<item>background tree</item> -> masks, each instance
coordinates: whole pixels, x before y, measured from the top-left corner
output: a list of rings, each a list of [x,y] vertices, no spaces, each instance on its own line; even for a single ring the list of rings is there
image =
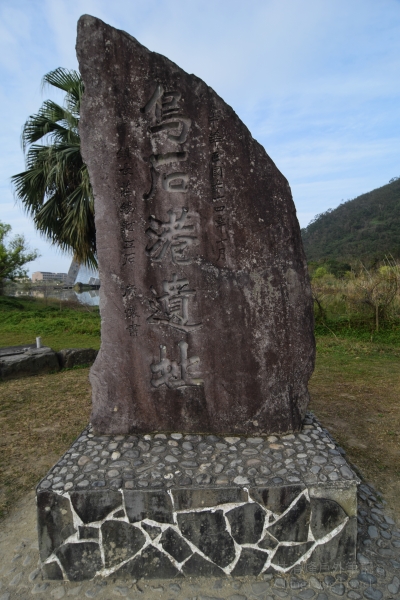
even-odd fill
[[[2,284],[5,279],[14,279],[20,277],[25,277],[27,273],[23,266],[27,263],[36,259],[39,255],[37,250],[30,251],[23,235],[17,235],[6,244],[5,239],[11,231],[11,226],[0,221],[0,294],[2,291]]]
[[[86,166],[83,162],[80,149],[79,124],[80,107],[83,91],[83,84],[80,76],[76,71],[59,68],[44,75],[43,85],[48,84],[65,92],[64,107],[51,100],[45,100],[38,113],[30,116],[23,127],[22,138],[23,149],[26,154],[26,170],[12,177],[16,195],[28,213],[33,219],[36,229],[64,251],[72,251],[76,260],[91,267],[97,267],[93,194]]]

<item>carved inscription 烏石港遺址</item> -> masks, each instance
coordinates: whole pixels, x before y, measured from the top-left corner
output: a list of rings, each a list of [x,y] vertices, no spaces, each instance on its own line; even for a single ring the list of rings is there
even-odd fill
[[[177,91],[166,91],[163,85],[157,84],[153,94],[141,111],[152,119],[148,129],[153,141],[162,147],[167,145],[164,151],[152,154],[148,159],[150,166],[151,183],[149,192],[142,195],[144,200],[154,200],[158,189],[169,194],[187,193],[189,186],[189,173],[184,169],[189,153],[181,147],[187,141],[192,122],[190,118],[183,114],[180,107],[181,93]],[[149,218],[149,226],[145,232],[149,240],[145,250],[151,261],[157,263],[164,263],[167,268],[171,264],[182,267],[194,262],[189,249],[199,241],[195,230],[195,223],[198,215],[183,207],[179,209],[173,206],[167,212],[168,217],[164,222],[152,215]],[[151,290],[155,298],[150,301],[152,313],[147,319],[148,325],[166,325],[185,333],[193,332],[200,327],[202,323],[191,323],[189,316],[189,301],[194,298],[195,291],[190,289],[188,278],[184,277],[180,278],[174,273],[171,280],[165,278],[162,284],[164,293],[159,296],[152,285]],[[194,377],[189,371],[193,365],[199,365],[200,359],[196,356],[187,359],[188,343],[182,340],[178,344],[180,356],[179,362],[168,358],[165,344],[160,344],[160,361],[151,363],[151,387],[157,389],[165,384],[170,389],[191,385],[203,385],[203,380]]]
[[[132,175],[132,163],[129,146],[118,148],[117,154],[119,177],[119,224],[122,247],[122,266],[127,267],[134,266],[135,262],[135,248],[134,229],[136,222],[134,218],[135,212],[135,206],[132,200],[134,194],[131,188],[129,176]],[[131,337],[137,337],[139,324],[137,311],[135,305],[136,287],[132,284],[128,284],[122,288],[122,298],[127,329]],[[131,272],[129,268],[129,277],[131,276]]]
[[[169,144],[174,143],[179,145],[186,142],[191,123],[191,119],[180,113],[179,101],[182,95],[177,91],[165,91],[163,85],[158,84],[153,94],[141,111],[152,118],[153,123],[147,128],[153,137],[162,132],[167,132],[166,138]],[[159,168],[165,165],[174,165],[186,161],[188,157],[188,152],[180,151],[153,154],[149,157],[151,182],[149,192],[142,195],[145,200],[152,200],[156,194],[160,173]],[[162,174],[162,188],[166,191],[172,193],[186,193],[188,189],[189,175],[185,170],[174,167],[171,172]]]
[[[185,386],[199,386],[204,383],[202,379],[195,377],[192,371],[193,366],[199,364],[200,360],[198,356],[193,356],[188,359],[188,344],[184,341],[178,342],[179,356],[179,361],[171,360],[167,358],[167,349],[165,345],[160,345],[160,361],[151,363],[151,374],[152,372],[151,384],[154,388],[158,388],[164,385],[172,389]]]
[[[217,261],[225,261],[226,257],[226,242],[228,241],[225,196],[224,173],[224,167],[222,159],[221,143],[223,139],[219,123],[222,118],[220,111],[213,109],[210,114],[210,130],[209,139],[211,154],[210,168],[211,174],[211,183],[212,199],[215,214],[214,219],[214,225],[217,230],[217,238],[216,242],[217,252]]]
[[[150,225],[146,231],[146,235],[150,238],[146,250],[147,255],[155,262],[161,262],[165,258],[170,255],[173,263],[177,265],[190,265],[193,259],[188,254],[188,250],[197,240],[197,236],[193,235],[195,227],[192,221],[195,215],[190,213],[186,208],[182,208],[180,216],[172,209],[168,210],[168,220],[164,222],[151,215],[149,219]]]
[[[146,321],[151,324],[164,324],[181,331],[187,332],[194,331],[201,327],[202,323],[190,323],[189,312],[189,300],[194,297],[195,291],[189,289],[189,282],[187,278],[178,279],[176,273],[173,273],[171,281],[163,280],[163,294],[159,297],[153,287],[152,290],[155,299],[150,300],[150,306],[153,312],[151,316]]]

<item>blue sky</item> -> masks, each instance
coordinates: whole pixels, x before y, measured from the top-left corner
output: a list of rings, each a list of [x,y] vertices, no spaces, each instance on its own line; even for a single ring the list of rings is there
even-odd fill
[[[28,270],[67,271],[71,257],[61,253],[36,233],[30,220],[14,200],[9,177],[25,168],[20,142],[21,128],[27,117],[37,111],[43,100],[50,96],[61,102],[61,98],[41,88],[42,75],[56,67],[77,68],[75,53],[76,24],[80,14],[91,14],[118,28],[126,30],[151,50],[165,55],[187,71],[200,77],[230,104],[290,182],[301,226],[305,227],[315,215],[388,182],[392,177],[400,176],[400,0],[201,0],[0,0],[0,90],[2,143],[0,149],[0,219],[12,226],[14,234],[24,233],[31,247],[39,249],[42,257],[28,265]]]

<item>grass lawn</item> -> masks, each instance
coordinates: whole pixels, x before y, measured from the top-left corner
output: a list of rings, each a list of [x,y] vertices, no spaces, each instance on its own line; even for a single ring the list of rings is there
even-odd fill
[[[41,336],[43,345],[49,346],[56,351],[66,348],[80,348],[84,347],[98,349],[100,345],[100,317],[98,308],[84,306],[76,302],[47,299],[48,300],[27,297],[23,298],[16,298],[8,296],[0,296],[0,346],[32,344],[37,336]]]
[[[317,366],[310,383],[311,402],[309,407],[332,433],[346,451],[349,458],[385,497],[396,516],[400,520],[400,349],[397,343],[387,343],[332,335],[329,331],[327,335],[317,335]],[[17,499],[33,487],[68,447],[89,420],[91,399],[87,368],[84,368],[0,383],[0,425],[2,433],[0,439],[0,515],[6,513]],[[35,335],[41,335],[44,343],[56,350],[69,347],[100,347],[100,322],[98,310],[67,304],[60,306],[58,302],[8,298],[0,298],[0,346],[34,343]]]

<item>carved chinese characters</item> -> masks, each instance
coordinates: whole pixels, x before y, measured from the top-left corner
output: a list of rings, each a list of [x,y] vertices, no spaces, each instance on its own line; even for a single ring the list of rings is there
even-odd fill
[[[201,361],[196,355],[188,359],[187,355],[188,345],[184,340],[178,343],[179,349],[179,363],[176,361],[172,361],[167,358],[167,350],[165,346],[160,345],[160,361],[152,364],[151,369],[153,376],[151,382],[152,386],[158,388],[164,384],[173,389],[183,386],[192,385],[201,385],[204,380],[197,378],[193,378],[192,374],[189,374],[189,369]]]
[[[156,297],[150,304],[154,312],[147,320],[148,323],[155,324],[163,323],[186,332],[195,330],[201,327],[201,323],[190,323],[189,314],[189,299],[195,296],[195,292],[189,289],[189,283],[188,279],[177,279],[176,273],[174,273],[171,281],[163,281],[163,294],[157,297],[156,291],[152,288],[151,290]]]
[[[158,167],[168,165],[168,172],[164,172],[161,177],[163,191],[171,195],[170,202],[173,207],[167,211],[168,219],[163,222],[151,215],[148,220],[150,224],[145,233],[149,239],[145,251],[150,260],[154,262],[163,263],[163,273],[167,273],[171,265],[182,266],[191,265],[193,258],[190,253],[191,246],[197,241],[193,222],[196,216],[190,213],[186,207],[178,208],[174,205],[175,194],[188,192],[189,183],[189,172],[171,170],[175,162],[188,160],[188,152],[179,151],[153,155],[149,158],[151,173],[151,191],[143,195],[144,200],[157,199],[157,185],[160,175]],[[167,132],[167,140],[174,145],[180,145],[187,141],[192,120],[180,113],[179,102],[182,96],[179,91],[164,91],[162,84],[157,84],[154,92],[142,111],[145,115],[151,115],[153,123],[147,128],[151,136],[161,132]],[[189,323],[189,298],[196,295],[194,291],[188,289],[188,279],[184,277],[178,280],[174,272],[171,281],[163,280],[163,295],[150,302],[151,309],[156,310],[147,320],[147,324],[166,325],[182,332],[196,331],[202,325]],[[185,386],[202,385],[204,380],[193,377],[192,370],[194,365],[199,366],[200,358],[196,356],[187,359],[188,343],[183,339],[178,342],[180,357],[179,362],[167,359],[167,349],[163,342],[159,344],[160,350],[160,362],[152,362],[150,366],[152,375],[150,384],[156,389],[164,385],[171,389]],[[150,290],[155,293],[153,285]]]
[[[92,424],[101,433],[168,431],[239,433],[245,434],[292,431],[299,428],[308,403],[307,383],[313,369],[314,351],[312,301],[298,224],[288,182],[231,109],[211,88],[164,57],[147,50],[132,37],[86,15],[79,21],[77,51],[85,89],[82,106],[80,129],[84,159],[87,163],[95,198],[96,231],[101,288],[102,346],[90,375],[93,393]]]
[[[153,261],[162,261],[166,255],[171,257],[173,264],[190,264],[192,261],[187,252],[189,247],[196,241],[196,237],[192,234],[194,227],[190,222],[192,215],[188,215],[188,209],[182,207],[180,216],[172,209],[168,210],[168,220],[165,222],[159,220],[152,216],[149,218],[150,224],[146,232],[150,240],[145,252],[150,256]]]
[[[223,166],[221,146],[222,138],[218,125],[222,115],[216,110],[212,110],[210,116],[210,133],[209,138],[211,154],[211,176],[212,202],[215,203],[214,210],[216,213],[214,217],[214,224],[217,231],[217,261],[225,261],[226,257],[226,242],[228,241],[227,232],[227,218],[226,211]]]
[[[132,199],[133,194],[131,189],[129,176],[132,176],[132,164],[129,147],[118,148],[117,155],[119,178],[119,195],[117,192],[117,201],[119,205],[119,233],[121,238],[122,244],[121,262],[122,266],[135,264],[135,249],[134,228],[135,222],[134,217],[136,209]],[[129,283],[122,288],[122,299],[126,322],[126,328],[130,336],[136,337],[139,325],[138,320],[138,315],[135,306],[135,286]]]
[[[181,95],[179,91],[165,91],[161,84],[157,84],[154,93],[141,111],[147,115],[152,115],[156,123],[148,128],[152,135],[162,131],[168,132],[167,139],[179,144],[185,143],[187,137],[188,131],[191,125],[191,120],[183,115],[179,114],[179,102]],[[149,193],[144,193],[143,198],[147,200],[153,199],[157,189],[157,186],[160,175],[158,168],[162,165],[178,163],[187,160],[187,152],[178,151],[176,152],[168,152],[164,154],[152,154],[149,158],[151,174],[151,187]],[[162,185],[163,189],[169,192],[186,192],[187,190],[189,176],[187,172],[177,171],[173,171],[162,176]]]

